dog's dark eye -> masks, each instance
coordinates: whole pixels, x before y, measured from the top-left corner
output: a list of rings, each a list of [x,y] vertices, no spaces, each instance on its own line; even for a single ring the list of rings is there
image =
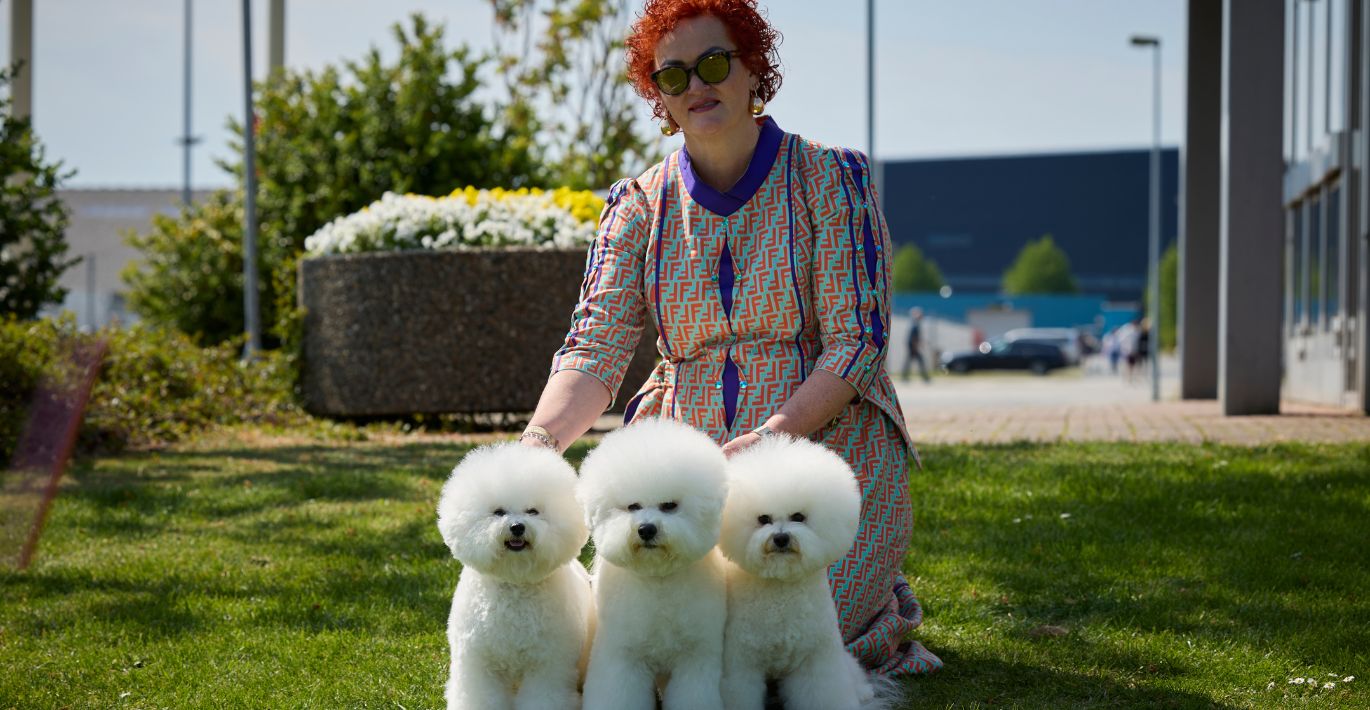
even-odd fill
[[[802,523],[806,521],[806,516],[802,513],[796,512],[789,517],[789,521],[797,523]]]
[[[636,511],[640,510],[642,506],[638,503],[633,503],[628,506],[626,510],[632,511]]]
[[[498,508],[493,511],[493,515],[500,517],[506,516],[506,510],[502,508]]]
[[[669,502],[665,502],[660,505],[660,510],[664,512],[671,512],[675,511],[678,507],[677,503],[673,501]]]
[[[534,508],[530,508],[525,511],[525,514],[532,516],[537,516],[539,513],[538,509]]]
[[[772,523],[772,518],[768,515],[762,515],[757,518],[759,525],[768,525]]]

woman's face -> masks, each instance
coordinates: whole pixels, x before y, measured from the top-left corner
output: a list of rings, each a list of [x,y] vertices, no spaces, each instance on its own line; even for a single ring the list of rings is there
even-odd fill
[[[732,57],[729,76],[718,84],[706,84],[692,71],[687,89],[681,95],[673,96],[660,92],[663,103],[671,117],[688,136],[699,138],[720,135],[736,129],[739,124],[750,120],[750,100],[755,78],[736,54]],[[738,47],[731,39],[724,24],[711,14],[681,21],[671,33],[663,37],[655,49],[656,69],[672,65],[692,68],[701,57],[718,50],[738,51]]]

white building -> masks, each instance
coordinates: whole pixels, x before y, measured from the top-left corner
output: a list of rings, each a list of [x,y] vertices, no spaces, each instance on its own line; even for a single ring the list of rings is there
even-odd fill
[[[65,272],[58,283],[69,291],[63,303],[45,306],[43,314],[55,314],[65,310],[74,313],[82,329],[103,326],[115,320],[126,323],[137,319],[126,307],[124,295],[126,287],[120,275],[127,265],[139,259],[141,255],[125,242],[128,232],[146,233],[151,228],[155,214],[176,215],[181,207],[181,190],[172,188],[162,189],[66,189],[58,191],[58,198],[70,209],[70,220],[66,233],[69,257],[79,257],[82,261]],[[208,191],[192,192],[193,199],[199,201],[209,195]]]

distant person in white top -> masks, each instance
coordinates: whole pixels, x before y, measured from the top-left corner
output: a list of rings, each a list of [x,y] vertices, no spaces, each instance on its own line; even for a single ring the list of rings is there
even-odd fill
[[[1140,316],[1119,328],[1117,332],[1120,353],[1126,364],[1126,381],[1130,383],[1133,381],[1135,370],[1139,360]]]

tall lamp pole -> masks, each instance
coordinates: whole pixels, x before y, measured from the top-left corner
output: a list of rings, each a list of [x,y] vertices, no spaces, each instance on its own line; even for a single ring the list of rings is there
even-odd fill
[[[256,124],[253,104],[251,22],[251,0],[242,0],[243,28],[243,54],[245,99],[244,138],[245,218],[244,241],[244,294],[245,328],[247,336],[244,352],[244,359],[252,359],[261,348],[257,284],[257,242],[256,195],[257,184],[255,162],[255,136]]]
[[[1151,368],[1152,401],[1160,401],[1160,341],[1159,336],[1160,304],[1159,266],[1160,256],[1160,175],[1161,73],[1161,41],[1157,37],[1136,35],[1131,38],[1131,44],[1135,47],[1153,49],[1153,140],[1150,164],[1150,203],[1149,270],[1148,291],[1150,304],[1149,333],[1149,356]]]
[[[192,31],[192,0],[184,0],[184,55],[183,78],[184,87],[183,108],[183,134],[179,141],[183,148],[183,174],[182,201],[184,205],[189,206],[192,200],[191,179],[192,146],[200,142],[200,138],[192,135],[192,60],[193,54]]]
[[[870,164],[871,173],[870,180],[877,193],[883,195],[883,172],[876,159],[875,129],[875,0],[867,0],[867,154]]]

